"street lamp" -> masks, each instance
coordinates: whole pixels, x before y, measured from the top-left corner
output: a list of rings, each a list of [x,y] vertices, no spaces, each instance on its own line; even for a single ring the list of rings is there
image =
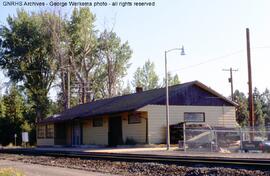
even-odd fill
[[[166,133],[167,137],[166,139],[167,141],[167,150],[171,149],[170,148],[170,135],[169,118],[169,97],[168,84],[168,80],[167,63],[167,53],[171,52],[172,51],[179,50],[181,51],[181,55],[185,55],[184,48],[184,46],[180,47],[182,48],[175,48],[165,51],[165,73],[166,89],[166,121],[167,131],[167,135]]]

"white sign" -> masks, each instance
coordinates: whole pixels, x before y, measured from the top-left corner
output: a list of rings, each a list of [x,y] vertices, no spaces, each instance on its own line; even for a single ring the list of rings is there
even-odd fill
[[[25,142],[29,142],[29,136],[28,132],[22,132],[22,141]]]

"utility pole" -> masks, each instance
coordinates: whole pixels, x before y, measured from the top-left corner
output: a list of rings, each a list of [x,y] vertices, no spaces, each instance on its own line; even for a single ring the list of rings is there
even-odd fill
[[[249,28],[246,28],[246,34],[247,50],[247,56],[248,72],[248,79],[249,95],[249,123],[250,127],[254,128],[254,121],[255,123],[254,114],[254,106],[253,99],[252,80],[252,75],[251,64],[250,47],[250,41],[249,32]]]
[[[230,68],[231,69],[223,69],[223,71],[230,71],[230,78],[228,80],[230,84],[231,82],[231,97],[232,101],[234,101],[233,92],[233,76],[232,72],[235,71],[235,72],[239,70],[238,69],[234,69]]]

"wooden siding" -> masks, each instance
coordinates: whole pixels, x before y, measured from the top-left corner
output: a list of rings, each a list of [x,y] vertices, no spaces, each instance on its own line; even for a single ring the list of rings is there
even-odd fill
[[[221,97],[212,93],[211,91],[204,89],[201,87],[197,85],[194,84],[191,86],[184,87],[175,91],[170,91],[169,95],[169,99],[170,105],[189,106],[234,106],[228,101],[226,101]],[[166,101],[166,97],[165,96],[158,102],[153,103],[153,104],[158,105],[165,105]],[[164,92],[165,94],[165,89]]]
[[[141,123],[131,124],[128,123],[128,113],[123,113],[122,118],[122,131],[124,144],[126,142],[127,138],[135,140],[138,143],[146,143],[146,135],[147,113],[142,113]]]
[[[93,120],[91,119],[83,121],[83,145],[108,145],[108,130],[109,116],[103,116],[103,126],[101,127],[93,127]],[[135,124],[128,124],[128,113],[122,113],[120,114],[122,118],[122,131],[124,144],[127,138],[133,139],[138,143],[146,143],[147,139],[146,138],[147,131],[146,128],[147,128],[146,124],[147,117],[147,113],[143,112],[143,117],[141,121],[141,123]]]
[[[53,146],[54,144],[54,138],[46,138],[47,134],[46,136],[46,125],[45,126],[45,128],[43,128],[45,136],[43,137],[45,138],[38,138],[37,136],[37,146]],[[53,125],[53,134],[54,132],[54,124],[47,124],[47,125],[51,125],[49,126]],[[38,131],[39,125],[37,125],[37,133]],[[43,126],[44,126],[44,125],[40,125]]]
[[[45,138],[38,138],[37,141],[37,146],[53,146],[54,144],[54,138],[49,138],[51,139]]]
[[[67,133],[66,136],[66,144],[68,145],[72,145],[72,123],[67,123],[66,132]]]
[[[235,127],[238,126],[235,117],[235,107],[231,106],[174,106],[170,105],[170,124],[175,124],[183,121],[184,117],[184,112],[205,112],[205,122],[203,123],[213,126]],[[162,105],[148,105],[138,110],[139,111],[148,111],[148,133],[149,143],[165,143],[166,139],[166,115],[165,117],[166,106]]]
[[[83,123],[83,145],[108,145],[108,117],[106,116],[101,117],[99,118],[103,118],[103,126],[101,127],[93,127],[93,121],[92,119],[86,120]]]

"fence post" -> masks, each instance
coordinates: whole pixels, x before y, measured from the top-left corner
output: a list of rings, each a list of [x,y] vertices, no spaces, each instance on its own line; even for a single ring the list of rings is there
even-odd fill
[[[183,144],[184,152],[186,152],[186,126],[184,121],[183,126]]]
[[[240,130],[240,151],[242,154],[243,146],[243,142],[242,144],[243,140],[243,136],[242,129],[240,126],[239,130],[240,128],[239,132]]]
[[[213,147],[212,143],[213,139],[213,132],[211,128],[210,130],[210,135],[211,133],[210,138],[210,149],[212,153],[213,151]]]
[[[219,151],[218,150],[218,141],[217,130],[215,130],[215,152]]]

